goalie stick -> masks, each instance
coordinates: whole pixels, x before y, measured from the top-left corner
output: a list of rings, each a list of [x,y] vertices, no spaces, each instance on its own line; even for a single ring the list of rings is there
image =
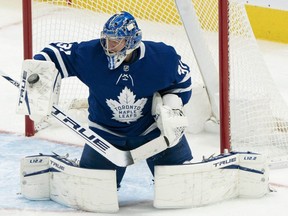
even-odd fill
[[[89,146],[116,165],[121,167],[125,167],[132,164],[150,157],[165,150],[169,145],[168,141],[165,136],[160,136],[141,146],[137,148],[130,151],[125,151],[118,149],[111,144],[103,138],[90,129],[84,127],[63,111],[62,111],[60,107],[56,105],[53,105],[51,115],[56,119],[69,128],[85,140]],[[5,72],[0,71],[0,75],[7,80],[12,84],[18,88],[20,88],[20,83],[16,81],[4,73]],[[27,98],[27,95],[24,97]]]

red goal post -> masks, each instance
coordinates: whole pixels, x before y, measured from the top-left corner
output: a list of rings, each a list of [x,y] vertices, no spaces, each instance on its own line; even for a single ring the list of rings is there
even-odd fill
[[[32,13],[31,0],[22,0],[23,29],[23,40],[24,60],[27,59],[32,59],[33,55],[32,46],[33,46],[32,29]],[[35,133],[34,122],[28,117],[30,116],[25,116],[25,136],[29,137],[34,135]]]
[[[230,142],[230,117],[229,100],[227,100],[229,97],[229,49],[228,45],[229,37],[228,39],[229,31],[228,4],[228,0],[219,0],[219,5],[218,9],[219,17],[219,102],[220,120],[221,118],[220,125],[220,152],[223,154],[226,148],[229,152],[231,147]]]

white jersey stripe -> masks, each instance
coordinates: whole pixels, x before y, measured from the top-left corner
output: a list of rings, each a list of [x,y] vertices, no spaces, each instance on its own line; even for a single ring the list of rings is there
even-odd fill
[[[187,92],[192,90],[192,86],[188,86],[190,87],[184,88],[173,89],[165,92],[165,94],[170,93],[180,93]]]
[[[151,126],[146,129],[140,136],[145,136],[146,135],[157,128],[157,124],[155,121]]]
[[[42,52],[38,53],[44,57],[46,61],[51,61],[51,59],[48,54],[44,52]]]
[[[113,132],[110,130],[109,130],[98,124],[89,120],[88,119],[88,123],[89,127],[93,127],[106,132],[113,135],[120,137],[127,137],[120,134]]]
[[[191,76],[190,73],[187,73],[185,76],[179,83],[183,83],[187,81],[187,79],[188,81]]]
[[[145,46],[143,42],[141,42],[140,45],[140,55],[139,60],[143,58],[145,55]]]
[[[47,48],[51,49],[54,53],[57,59],[61,69],[64,77],[68,77],[68,73],[65,65],[62,58],[60,53],[59,50],[54,47],[50,45],[48,45]]]
[[[126,136],[113,132],[110,130],[109,130],[98,124],[89,120],[88,119],[88,123],[89,127],[93,127],[106,132],[119,137],[126,137]],[[144,136],[146,135],[157,128],[157,126],[156,122],[155,122],[143,132],[140,136]]]

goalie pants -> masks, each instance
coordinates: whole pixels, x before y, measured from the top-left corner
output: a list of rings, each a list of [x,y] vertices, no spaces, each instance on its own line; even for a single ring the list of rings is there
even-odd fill
[[[173,147],[165,150],[147,159],[146,161],[152,174],[154,175],[154,165],[179,165],[192,160],[192,154],[186,138],[187,137],[183,136],[179,143]],[[117,183],[117,187],[119,188],[126,169],[125,167],[119,167],[114,164],[94,150],[90,146],[85,144],[82,155],[80,161],[80,167],[84,168],[95,169],[101,169],[116,170]],[[138,142],[146,143],[148,138],[143,137],[143,139],[137,139]],[[126,141],[129,143],[129,140]]]

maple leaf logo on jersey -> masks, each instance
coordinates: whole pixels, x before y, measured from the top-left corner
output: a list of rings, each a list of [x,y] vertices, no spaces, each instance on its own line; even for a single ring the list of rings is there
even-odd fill
[[[142,98],[136,101],[135,100],[136,96],[133,93],[129,88],[125,87],[122,91],[118,97],[118,101],[110,99],[106,99],[107,104],[113,112],[113,118],[111,119],[114,119],[120,122],[124,122],[129,124],[131,122],[138,121],[136,120],[143,116],[142,113],[143,108],[147,101],[147,98]]]

